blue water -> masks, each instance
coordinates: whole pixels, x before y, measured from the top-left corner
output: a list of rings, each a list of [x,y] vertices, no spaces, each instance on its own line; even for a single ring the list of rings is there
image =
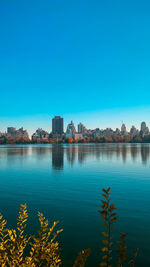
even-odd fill
[[[31,232],[36,231],[39,225],[37,219],[37,212],[40,211],[51,221],[58,220],[60,221],[59,227],[65,229],[60,235],[60,244],[62,248],[62,257],[64,261],[64,266],[68,267],[71,266],[78,252],[85,248],[92,247],[92,254],[87,262],[87,266],[98,266],[101,254],[100,251],[102,238],[101,233],[104,229],[98,211],[100,204],[102,188],[111,187],[112,199],[118,210],[119,215],[116,232],[114,234],[114,242],[119,239],[119,232],[128,232],[128,241],[129,255],[134,248],[139,248],[139,253],[136,266],[150,266],[150,192],[150,144],[85,144],[76,145],[68,145],[0,146],[0,213],[2,213],[8,222],[8,226],[15,226],[16,222],[16,217],[21,203],[27,203],[29,215],[29,225],[26,231]]]

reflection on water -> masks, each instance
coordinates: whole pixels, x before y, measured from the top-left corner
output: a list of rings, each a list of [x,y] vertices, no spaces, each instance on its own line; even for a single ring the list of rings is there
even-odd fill
[[[54,170],[58,171],[63,169],[64,163],[64,150],[62,146],[53,146],[52,149],[52,165]]]
[[[4,146],[0,148],[0,155],[5,154],[9,163],[19,159],[13,156],[19,155],[21,160],[29,155],[35,156],[38,159],[43,158],[44,155],[48,155],[52,162],[52,166],[54,170],[58,171],[62,171],[64,167],[64,158],[72,165],[77,161],[82,164],[89,158],[94,158],[98,160],[115,158],[117,160],[122,160],[125,164],[127,160],[135,162],[136,160],[141,162],[146,165],[150,159],[150,145],[148,144],[93,144],[86,145],[61,145],[39,146],[26,146],[22,147],[20,146],[16,147],[10,146]]]
[[[130,251],[136,247],[140,247],[140,254],[136,267],[146,266],[150,266],[149,250],[150,230],[149,231],[150,220],[150,144],[70,144],[68,145],[44,145],[14,146],[0,146],[0,211],[10,224],[15,225],[18,208],[21,203],[27,203],[29,210],[29,216],[34,223],[32,231],[38,228],[36,217],[37,211],[43,212],[46,216],[52,220],[60,220],[61,226],[64,230],[62,234],[63,248],[64,266],[67,267],[73,266],[73,260],[79,251],[91,246],[93,253],[86,266],[91,267],[96,257],[97,264],[93,266],[99,266],[99,257],[101,232],[103,231],[98,212],[101,197],[100,193],[102,188],[110,186],[112,190],[112,198],[118,209],[119,217],[119,232],[128,232],[129,246]]]

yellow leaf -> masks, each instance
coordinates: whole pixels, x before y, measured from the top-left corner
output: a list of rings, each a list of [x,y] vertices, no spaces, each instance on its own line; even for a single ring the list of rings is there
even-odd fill
[[[102,262],[101,261],[100,266],[103,267],[107,266],[107,263],[106,262]]]
[[[108,255],[105,255],[101,258],[103,259],[107,259],[108,257]]]
[[[108,240],[102,240],[103,244],[108,244],[109,243]]]
[[[106,237],[110,236],[107,234],[109,233],[104,232],[101,233]]]
[[[107,247],[103,247],[101,250],[103,251],[101,252],[105,252],[109,250],[108,249]]]

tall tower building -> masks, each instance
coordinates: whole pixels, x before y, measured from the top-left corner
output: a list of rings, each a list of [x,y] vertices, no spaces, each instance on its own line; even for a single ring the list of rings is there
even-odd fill
[[[81,123],[79,123],[78,126],[78,133],[80,133],[84,134],[86,131],[86,130],[85,126]]]
[[[16,132],[16,128],[12,127],[8,127],[7,129],[7,133],[10,134],[14,134]]]
[[[72,122],[68,124],[66,132],[66,137],[69,138],[67,137],[72,137],[73,139],[75,132],[76,134],[76,130],[74,125],[72,121],[70,121]]]
[[[59,116],[55,116],[52,120],[52,134],[56,134],[60,135],[63,134],[64,130],[64,119]]]
[[[123,123],[121,127],[121,134],[122,136],[126,136],[127,132],[125,124]]]
[[[142,122],[141,125],[141,131],[144,132],[146,131],[146,127],[147,127],[145,122]]]
[[[140,135],[143,137],[149,134],[149,128],[147,127],[145,122],[142,122],[141,124],[141,128]]]

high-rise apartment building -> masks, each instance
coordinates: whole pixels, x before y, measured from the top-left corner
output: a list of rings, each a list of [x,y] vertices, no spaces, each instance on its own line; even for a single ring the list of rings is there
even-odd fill
[[[8,127],[7,129],[7,133],[12,135],[13,134],[16,132],[16,128],[12,127]]]
[[[127,130],[125,124],[123,123],[121,127],[121,134],[122,136],[126,136],[127,134]]]
[[[139,133],[139,132],[136,128],[135,126],[132,126],[130,130],[130,134],[131,138],[132,138],[138,135]]]
[[[7,129],[7,133],[9,137],[16,138],[22,138],[29,139],[29,136],[27,131],[23,129],[23,127],[17,130],[15,129],[17,128],[12,127],[8,127]]]
[[[85,126],[81,123],[79,123],[78,126],[78,133],[80,133],[85,134],[86,132],[87,131]]]
[[[67,138],[72,137],[73,139],[75,132],[76,134],[76,130],[73,122],[71,121],[72,122],[68,124],[66,132],[66,136]]]
[[[142,122],[141,125],[141,129],[140,134],[143,138],[144,136],[149,134],[149,128],[147,127],[145,122]]]
[[[145,122],[142,122],[141,125],[141,131],[144,132],[145,132],[147,127]]]
[[[47,140],[49,137],[49,133],[48,132],[43,130],[42,128],[38,128],[34,134],[32,136],[32,140]]]
[[[56,134],[60,135],[63,134],[64,130],[64,119],[59,116],[55,116],[52,120],[52,134]]]

